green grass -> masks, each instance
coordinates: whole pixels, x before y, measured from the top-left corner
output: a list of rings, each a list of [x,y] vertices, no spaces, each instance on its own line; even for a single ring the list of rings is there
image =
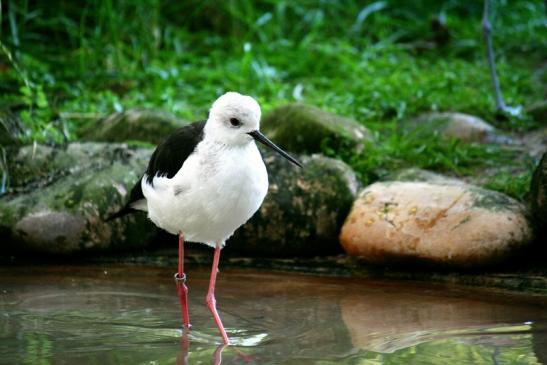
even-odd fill
[[[399,134],[397,126],[403,120],[431,110],[453,110],[478,115],[507,131],[523,131],[536,127],[529,117],[497,119],[480,28],[483,2],[439,1],[408,2],[402,1],[376,1],[363,5],[357,1],[299,1],[267,0],[162,2],[158,0],[134,1],[93,0],[82,3],[70,1],[22,1],[3,4],[0,39],[0,104],[19,110],[30,131],[25,139],[53,143],[76,139],[77,127],[94,119],[73,116],[100,116],[135,106],[165,109],[187,120],[204,118],[212,100],[229,89],[256,96],[266,112],[277,106],[296,99],[356,119],[374,131],[378,139],[363,154],[352,155],[347,151],[324,151],[342,158],[353,166],[365,182],[372,182],[387,171],[406,166],[418,166],[461,176],[472,174],[491,165],[520,163],[511,153],[495,146],[440,142],[435,136],[426,139]],[[545,86],[533,74],[546,57],[547,37],[544,1],[511,1],[494,1],[493,21],[498,70],[507,104],[527,105],[544,98]],[[502,173],[486,185],[522,198],[529,177],[529,170],[519,178]],[[444,17],[451,37],[447,43],[431,26],[432,19]]]

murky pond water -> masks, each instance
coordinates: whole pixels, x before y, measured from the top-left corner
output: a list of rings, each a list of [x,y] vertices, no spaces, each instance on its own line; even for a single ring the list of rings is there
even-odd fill
[[[547,361],[547,301],[540,297],[502,294],[461,287],[359,279],[329,278],[283,273],[269,273],[251,270],[222,270],[217,283],[217,299],[221,316],[235,346],[219,349],[220,338],[204,303],[209,274],[205,268],[189,268],[191,332],[183,337],[180,328],[180,312],[171,270],[140,266],[107,265],[103,266],[29,267],[0,267],[0,364],[212,364],[222,359],[223,364],[540,364]]]

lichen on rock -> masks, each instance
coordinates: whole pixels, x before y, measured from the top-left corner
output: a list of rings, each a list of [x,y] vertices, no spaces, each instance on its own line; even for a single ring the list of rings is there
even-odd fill
[[[3,243],[0,247],[0,251],[29,251],[62,254],[79,252],[89,250],[119,250],[146,245],[155,234],[156,228],[147,220],[145,215],[137,215],[110,222],[105,222],[106,217],[122,207],[133,184],[139,179],[151,153],[149,149],[130,148],[125,145],[94,143],[74,143],[63,149],[53,149],[43,146],[23,148],[15,160],[19,164],[13,164],[16,187],[0,198],[0,234]],[[32,155],[32,149],[40,152]]]

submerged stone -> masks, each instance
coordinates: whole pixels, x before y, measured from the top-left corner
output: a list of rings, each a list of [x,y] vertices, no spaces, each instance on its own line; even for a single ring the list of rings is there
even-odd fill
[[[251,255],[268,256],[290,256],[295,255],[310,256],[340,253],[341,249],[338,240],[338,235],[345,217],[348,213],[358,188],[357,180],[352,170],[343,162],[318,155],[301,157],[304,168],[300,169],[278,155],[267,152],[265,157],[270,183],[268,194],[259,210],[250,221],[237,230],[234,237],[228,241],[227,248],[231,250]]]
[[[371,140],[371,133],[363,126],[354,120],[336,115],[322,110],[316,107],[302,104],[290,104],[273,109],[264,119],[261,126],[264,133],[276,143],[290,151],[298,153],[318,153],[322,151],[322,144],[327,142],[329,147],[335,148],[348,144],[359,149],[363,148],[365,142]]]
[[[179,119],[173,115],[163,111],[143,109],[130,109],[123,112],[113,114],[104,119],[98,121],[87,125],[78,132],[83,140],[93,141],[110,142],[142,141],[154,144],[159,144],[165,137],[176,129],[188,124],[189,122]]]
[[[496,264],[506,259],[532,240],[532,231],[525,216],[525,211],[522,205],[506,195],[474,186],[446,183],[406,182],[381,182],[369,186],[361,192],[344,224],[340,238],[343,246],[347,253],[374,263],[389,263],[423,261],[446,266],[473,267]]]
[[[42,146],[36,148],[38,152],[34,157],[30,150],[23,148],[16,161],[14,176],[17,188],[0,198],[0,251],[29,251],[62,254],[79,252],[89,250],[118,250],[144,246],[155,235],[156,229],[142,214],[107,222],[103,221],[107,216],[122,207],[132,186],[139,178],[147,163],[151,150],[147,149],[129,148],[125,145],[93,143],[73,143],[65,149],[53,149]]]

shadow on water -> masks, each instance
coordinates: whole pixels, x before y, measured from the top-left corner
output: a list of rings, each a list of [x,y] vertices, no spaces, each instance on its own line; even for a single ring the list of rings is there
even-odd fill
[[[223,347],[215,326],[204,303],[208,279],[207,268],[189,268],[189,301],[192,330],[183,334],[180,328],[180,312],[171,271],[161,268],[108,265],[107,266],[13,267],[0,268],[0,363],[81,364],[220,364],[406,364],[410,363],[429,364],[443,363],[466,364],[539,364],[544,362],[547,339],[547,298],[538,296],[512,295],[462,287],[360,279],[332,278],[248,270],[228,270],[219,276],[217,295],[219,310],[234,346]]]

